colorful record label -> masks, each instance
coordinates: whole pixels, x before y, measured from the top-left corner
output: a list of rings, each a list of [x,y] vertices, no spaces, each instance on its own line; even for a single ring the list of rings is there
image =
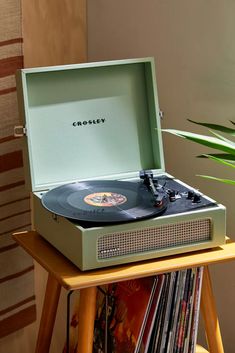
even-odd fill
[[[109,207],[118,206],[126,202],[128,200],[127,199],[124,195],[116,193],[110,192],[97,192],[99,193],[95,193],[87,195],[84,199],[85,203],[86,203],[93,206],[104,207]]]

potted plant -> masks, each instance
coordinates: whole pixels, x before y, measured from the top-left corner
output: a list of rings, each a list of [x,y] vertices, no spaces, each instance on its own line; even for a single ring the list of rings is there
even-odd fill
[[[197,157],[207,158],[231,168],[235,168],[235,144],[232,140],[225,137],[220,134],[221,132],[230,136],[235,136],[235,129],[227,127],[223,125],[212,124],[210,123],[198,122],[188,119],[191,123],[198,124],[210,130],[211,136],[178,130],[172,129],[163,129],[163,131],[186,139],[217,150],[220,153],[214,153],[204,154]],[[235,185],[235,180],[226,179],[218,178],[213,176],[203,175],[199,176],[209,179],[211,179],[225,183]],[[235,125],[235,122],[230,121],[231,125]]]

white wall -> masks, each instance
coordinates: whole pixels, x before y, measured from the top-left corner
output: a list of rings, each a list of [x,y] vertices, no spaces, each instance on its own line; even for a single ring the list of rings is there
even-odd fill
[[[235,25],[234,17],[235,4],[233,0],[222,1],[216,0],[198,0],[192,1],[180,0],[88,0],[88,55],[89,61],[135,57],[154,56],[156,61],[158,90],[161,109],[165,112],[163,127],[185,129],[203,132],[204,130],[187,122],[186,118],[224,124],[231,119],[235,121]],[[210,161],[197,160],[195,156],[206,150],[202,147],[176,138],[172,136],[164,136],[166,170],[227,206],[228,210],[228,233],[232,238],[235,233],[233,201],[235,197],[235,188],[199,178],[196,174],[209,174],[233,178],[232,172]],[[233,325],[235,314],[235,280],[234,276],[235,262],[231,262],[227,264],[214,266],[211,270],[225,348],[225,353],[234,353],[235,339]]]

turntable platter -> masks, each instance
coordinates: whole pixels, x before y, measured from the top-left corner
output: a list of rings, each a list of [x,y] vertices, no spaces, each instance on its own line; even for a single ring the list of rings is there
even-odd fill
[[[154,197],[145,185],[140,182],[133,182],[106,180],[96,180],[92,181],[88,181],[66,184],[48,191],[42,198],[42,203],[45,208],[54,213],[70,219],[95,223],[109,223],[128,222],[155,216],[159,215],[164,212],[167,207],[168,201],[168,196],[162,193],[161,202],[156,205]]]

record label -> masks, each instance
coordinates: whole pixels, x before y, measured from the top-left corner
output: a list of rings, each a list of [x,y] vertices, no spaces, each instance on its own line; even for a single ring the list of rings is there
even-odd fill
[[[110,192],[97,192],[88,195],[84,198],[84,202],[90,205],[100,207],[109,207],[118,206],[126,202],[128,200],[127,199],[124,195],[116,193]]]

